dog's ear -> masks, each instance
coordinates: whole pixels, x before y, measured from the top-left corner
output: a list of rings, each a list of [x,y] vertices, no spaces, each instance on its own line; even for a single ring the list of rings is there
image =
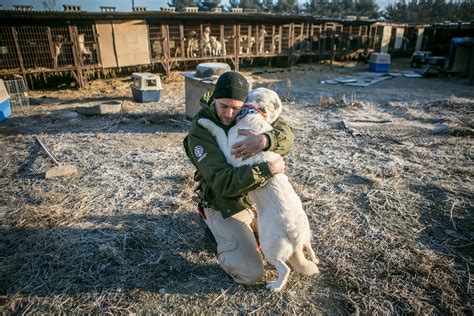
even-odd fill
[[[281,100],[276,92],[272,90],[268,90],[272,92],[273,97],[273,101],[272,103],[274,107],[274,110],[272,114],[270,121],[272,123],[279,117],[282,111],[282,105]]]

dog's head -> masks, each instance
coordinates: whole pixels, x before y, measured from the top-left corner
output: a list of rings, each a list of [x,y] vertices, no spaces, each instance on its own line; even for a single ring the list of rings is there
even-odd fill
[[[245,102],[245,105],[251,105],[263,112],[267,120],[271,124],[278,118],[282,111],[282,104],[280,99],[278,95],[275,91],[265,88],[257,88],[249,92],[248,96]]]

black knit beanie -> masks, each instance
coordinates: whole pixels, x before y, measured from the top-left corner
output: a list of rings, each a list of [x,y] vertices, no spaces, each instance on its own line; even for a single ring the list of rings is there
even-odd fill
[[[213,95],[214,99],[225,98],[239,100],[244,102],[248,94],[249,85],[245,77],[239,73],[233,71],[229,71],[224,73],[218,78]]]

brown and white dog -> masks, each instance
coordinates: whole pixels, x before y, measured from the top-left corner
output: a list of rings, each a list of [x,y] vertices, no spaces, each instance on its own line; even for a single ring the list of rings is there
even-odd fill
[[[279,291],[285,286],[291,270],[287,262],[298,272],[310,275],[319,273],[317,266],[318,261],[311,246],[311,232],[307,216],[303,209],[301,201],[285,174],[277,174],[271,178],[266,186],[249,192],[249,196],[255,205],[257,210],[259,239],[262,250],[265,256],[275,267],[279,274],[277,280],[268,283],[267,288],[272,291]],[[243,161],[240,158],[236,159],[231,153],[232,145],[242,140],[246,137],[238,134],[238,129],[245,129],[251,130],[256,133],[262,133],[272,130],[271,124],[278,118],[282,110],[281,100],[274,91],[264,88],[258,88],[250,92],[243,109],[243,113],[238,117],[236,125],[230,129],[227,136],[224,131],[208,119],[200,119],[198,123],[210,131],[217,141],[220,149],[226,157],[228,163],[236,167],[244,165],[252,165],[267,161],[274,161],[279,155],[269,151],[261,152]],[[304,249],[306,249],[311,260],[305,258]]]

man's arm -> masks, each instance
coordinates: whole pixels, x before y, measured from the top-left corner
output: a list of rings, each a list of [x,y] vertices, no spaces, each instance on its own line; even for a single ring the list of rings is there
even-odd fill
[[[247,165],[239,167],[234,167],[228,164],[224,155],[220,150],[217,143],[212,135],[206,129],[205,131],[200,127],[195,127],[199,132],[190,133],[187,138],[189,151],[188,153],[192,162],[202,175],[215,194],[225,197],[232,197],[242,195],[265,185],[273,175],[270,164],[266,162],[251,166]]]
[[[291,149],[294,142],[295,136],[290,126],[282,119],[277,119],[272,126],[274,130],[261,134],[255,134],[253,131],[239,130],[239,134],[248,136],[247,138],[233,145],[232,150],[232,154],[237,158],[247,159],[253,155],[263,150],[272,151],[281,155],[286,155]]]
[[[267,147],[263,149],[265,150],[272,151],[281,155],[285,155],[289,153],[294,143],[295,136],[293,130],[283,119],[279,118],[272,124],[273,130],[265,133],[264,134],[268,137],[269,143]]]

